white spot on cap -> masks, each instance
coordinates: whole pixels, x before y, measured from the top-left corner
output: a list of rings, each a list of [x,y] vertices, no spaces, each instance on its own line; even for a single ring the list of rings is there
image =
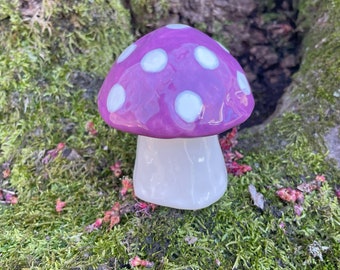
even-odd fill
[[[195,58],[200,65],[204,68],[212,70],[218,67],[219,63],[219,61],[217,57],[212,51],[207,48],[203,46],[199,46],[195,48],[194,53]]]
[[[144,71],[149,72],[158,72],[162,71],[165,67],[167,63],[168,59],[167,53],[162,49],[158,48],[160,49],[155,49],[145,54],[141,61],[141,66]]]
[[[230,55],[230,51],[224,46],[220,43],[221,42],[216,41],[222,49],[229,53]]]
[[[170,24],[166,25],[167,28],[172,29],[182,29],[189,28],[190,26],[182,24]]]
[[[195,121],[201,113],[203,105],[201,97],[197,94],[189,90],[186,90],[182,92],[176,97],[175,104],[175,110],[178,115],[185,121],[188,123],[191,123]]]
[[[248,95],[252,92],[251,91],[249,84],[245,75],[241,72],[237,71],[237,81],[240,88],[244,93],[244,94]]]
[[[112,113],[116,111],[121,108],[121,107],[125,101],[126,96],[124,88],[119,84],[115,84],[111,89],[108,96],[107,101],[107,108],[110,113]]]
[[[121,63],[122,62],[129,57],[136,48],[138,46],[134,43],[133,43],[127,47],[120,55],[117,60],[117,63]]]

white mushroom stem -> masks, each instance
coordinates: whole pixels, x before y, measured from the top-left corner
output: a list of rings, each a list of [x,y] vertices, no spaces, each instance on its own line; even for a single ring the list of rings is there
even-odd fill
[[[225,192],[227,185],[227,173],[221,149],[218,140],[218,135],[205,137],[193,138],[160,139],[142,136],[138,136],[136,160],[134,171],[134,187],[136,196],[145,201],[159,205],[182,209],[188,209],[192,210],[199,209],[206,207],[217,201]]]

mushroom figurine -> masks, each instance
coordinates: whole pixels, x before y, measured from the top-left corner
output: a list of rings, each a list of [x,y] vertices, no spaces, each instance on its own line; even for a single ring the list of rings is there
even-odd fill
[[[159,205],[180,209],[196,210],[209,206],[221,198],[227,187],[227,174],[224,160],[217,135],[242,123],[250,116],[254,106],[254,100],[245,73],[235,58],[219,43],[197,29],[181,24],[170,24],[149,33],[127,47],[116,60],[103,83],[98,96],[99,112],[106,123],[116,129],[138,135],[135,165],[133,174],[135,195],[142,200]]]

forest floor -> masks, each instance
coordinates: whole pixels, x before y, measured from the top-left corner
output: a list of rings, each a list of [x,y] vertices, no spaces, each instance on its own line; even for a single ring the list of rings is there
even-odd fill
[[[300,15],[305,17],[311,28],[303,41],[302,62],[284,103],[269,123],[259,128],[242,130],[233,149],[242,153],[244,157],[236,162],[251,167],[251,171],[241,173],[233,172],[229,174],[228,190],[218,202],[207,208],[195,211],[186,211],[151,205],[134,198],[131,183],[137,137],[109,128],[99,116],[96,103],[96,96],[102,81],[114,60],[135,38],[132,30],[130,12],[118,1],[25,1],[0,1],[0,190],[0,269],[129,269],[134,268],[173,269],[340,269],[340,248],[339,165],[328,158],[335,153],[339,136],[336,132],[339,126],[339,79],[340,1],[306,1],[300,4]],[[260,193],[248,192],[251,184]]]

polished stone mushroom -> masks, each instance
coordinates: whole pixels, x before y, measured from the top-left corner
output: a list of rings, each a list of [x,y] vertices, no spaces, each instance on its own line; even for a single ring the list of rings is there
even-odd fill
[[[122,131],[139,135],[137,142],[137,151],[133,178],[136,196],[148,202],[173,208],[194,210],[206,207],[217,201],[225,192],[227,185],[227,174],[224,161],[218,140],[218,134],[242,123],[250,116],[254,106],[254,100],[244,72],[239,64],[222,45],[197,29],[181,24],[170,24],[149,33],[127,47],[117,59],[108,74],[101,88],[98,98],[98,103],[100,114],[107,124]]]

